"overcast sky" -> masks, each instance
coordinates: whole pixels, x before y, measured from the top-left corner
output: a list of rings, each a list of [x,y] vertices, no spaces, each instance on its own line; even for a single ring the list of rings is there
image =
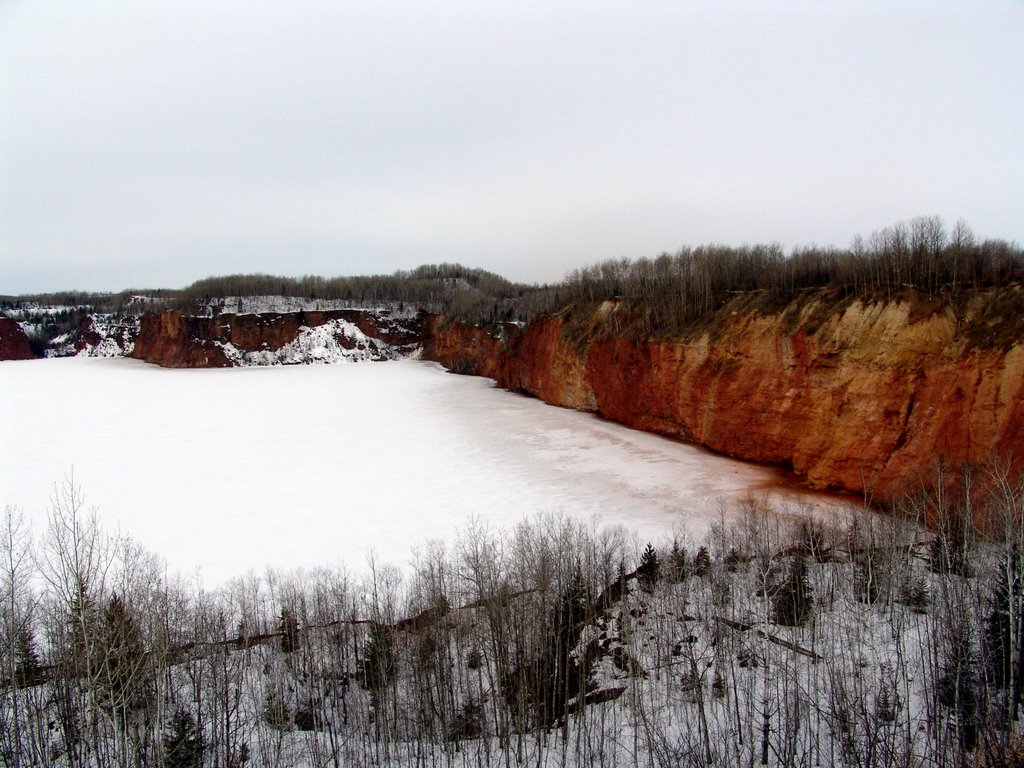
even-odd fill
[[[574,267],[610,258],[647,256],[705,242],[848,245],[853,237],[920,214],[965,219],[979,235],[1024,242],[1024,3],[1018,2],[569,2],[345,2],[0,0],[0,295],[72,288],[180,287],[207,275],[240,272],[337,275],[390,272],[428,262],[457,261],[528,282],[557,280]]]

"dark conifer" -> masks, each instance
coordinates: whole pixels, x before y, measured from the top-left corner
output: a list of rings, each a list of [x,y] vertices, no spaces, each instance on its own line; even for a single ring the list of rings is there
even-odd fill
[[[204,734],[198,726],[191,712],[183,708],[178,708],[173,715],[168,729],[163,736],[163,744],[165,765],[169,768],[201,768],[203,760],[203,755],[206,746]]]
[[[670,556],[670,577],[673,581],[678,582],[684,581],[688,574],[688,566],[686,550],[679,545],[678,541],[674,540]]]
[[[969,623],[963,622],[952,625],[945,651],[945,657],[942,661],[937,685],[939,702],[952,710],[955,715],[955,723],[961,748],[970,751],[977,745],[979,732],[979,691],[976,678],[977,673],[973,634]]]
[[[14,642],[15,665],[14,684],[20,687],[26,687],[38,684],[43,678],[43,671],[35,645],[35,640],[31,630],[27,625],[21,625],[16,631]]]
[[[1015,709],[1021,704],[1021,673],[1020,663],[1024,655],[1024,583],[1021,559],[1015,547],[1000,563],[992,592],[991,605],[985,628],[986,657],[992,681],[1000,688],[1011,689],[1012,703]]]
[[[693,576],[704,577],[710,574],[711,564],[710,552],[706,546],[701,546],[698,551],[694,559],[692,569]]]
[[[395,657],[390,629],[377,623],[371,623],[369,630],[369,636],[365,646],[360,678],[363,685],[369,690],[377,690],[386,686],[393,678],[395,674]]]
[[[541,662],[544,668],[540,677],[541,688],[538,714],[541,721],[550,724],[562,716],[571,697],[583,691],[592,659],[576,658],[573,653],[587,620],[589,605],[587,587],[578,562],[573,577],[560,598],[554,622],[554,631],[549,645]]]
[[[657,581],[660,574],[660,565],[657,554],[651,543],[648,543],[641,557],[639,566],[636,572],[637,577],[641,585],[645,589],[650,590]]]
[[[280,635],[279,645],[281,650],[285,653],[291,653],[297,650],[300,646],[299,623],[293,611],[288,608],[283,608],[280,615],[278,623],[278,631]]]
[[[788,626],[801,626],[807,622],[813,608],[813,593],[809,581],[806,560],[801,554],[793,558],[786,578],[779,587],[773,598],[773,618],[776,623]]]
[[[97,670],[100,684],[108,707],[120,712],[145,708],[148,703],[149,687],[148,664],[141,633],[134,616],[119,595],[114,595],[109,601],[103,613],[102,645],[97,649]]]

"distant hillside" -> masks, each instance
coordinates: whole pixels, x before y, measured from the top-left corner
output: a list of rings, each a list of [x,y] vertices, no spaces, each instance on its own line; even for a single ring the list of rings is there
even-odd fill
[[[514,283],[494,273],[457,264],[429,264],[410,271],[399,271],[392,274],[326,278],[318,276],[295,278],[258,274],[242,274],[204,278],[179,291],[174,307],[186,312],[218,305],[218,300],[246,297],[276,296],[301,298],[313,302],[327,302],[330,306],[308,308],[368,308],[384,306],[400,309],[411,307],[434,313],[455,316],[470,322],[526,320],[546,303],[538,300],[550,293],[549,287]]]

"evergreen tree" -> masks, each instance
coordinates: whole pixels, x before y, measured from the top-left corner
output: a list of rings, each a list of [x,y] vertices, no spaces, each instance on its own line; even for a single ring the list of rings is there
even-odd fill
[[[660,573],[660,565],[657,554],[651,543],[648,543],[641,557],[640,563],[637,569],[636,574],[641,586],[645,589],[650,590],[657,581]]]
[[[710,574],[711,564],[710,552],[706,546],[701,546],[698,550],[693,562],[692,569],[693,576],[704,577]]]
[[[297,650],[300,646],[299,623],[293,611],[288,608],[283,608],[280,615],[278,623],[278,631],[280,635],[279,647],[283,653],[291,653]]]
[[[686,550],[679,545],[678,541],[674,540],[670,556],[670,577],[673,581],[678,582],[684,581],[688,574],[688,566]]]
[[[377,623],[370,623],[369,628],[369,636],[364,649],[364,655],[361,668],[361,683],[369,690],[378,690],[390,683],[396,672],[395,656],[393,646],[393,642],[390,629]]]
[[[799,551],[817,562],[824,562],[829,558],[830,550],[826,533],[822,525],[816,521],[804,519],[797,524],[795,534]]]
[[[801,626],[807,622],[813,608],[813,592],[809,582],[806,560],[803,555],[797,555],[792,559],[787,577],[779,587],[773,598],[773,619],[776,623],[788,626]]]
[[[204,734],[197,724],[191,712],[183,708],[178,708],[173,715],[168,729],[163,736],[164,757],[167,768],[201,768],[203,760],[203,756],[206,746]]]
[[[733,546],[728,551],[723,559],[723,564],[727,572],[734,573],[738,570],[740,565],[745,562],[745,558],[743,554]]]
[[[976,677],[976,658],[971,627],[967,621],[951,625],[937,685],[939,702],[953,710],[960,744],[963,749],[970,751],[977,745],[979,732],[979,693]]]
[[[132,710],[144,709],[148,705],[151,683],[143,640],[135,618],[119,595],[113,595],[103,612],[101,642],[96,655],[98,680],[105,705],[115,711],[122,713]]]
[[[564,715],[569,698],[583,691],[593,659],[576,658],[573,653],[587,620],[589,605],[586,584],[579,564],[577,564],[574,576],[562,594],[554,618],[552,635],[541,662],[543,668],[538,678],[541,689],[538,704],[539,721],[548,725]]]
[[[991,606],[985,628],[985,639],[987,650],[987,660],[992,680],[999,688],[1012,689],[1013,705],[1021,705],[1021,673],[1020,663],[1024,653],[1024,587],[1020,556],[1015,548],[1003,558],[998,569],[991,600]]]
[[[13,681],[16,686],[25,687],[35,685],[43,680],[43,671],[35,645],[35,640],[31,630],[27,624],[23,624],[17,628],[14,640],[14,648],[15,668]]]

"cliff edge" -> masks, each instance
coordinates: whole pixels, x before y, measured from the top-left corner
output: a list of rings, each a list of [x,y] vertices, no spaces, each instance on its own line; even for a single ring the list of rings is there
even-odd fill
[[[589,411],[629,426],[689,441],[726,455],[788,467],[814,487],[849,490],[884,500],[921,486],[942,459],[954,468],[996,459],[1021,465],[1024,443],[1024,292],[1017,286],[966,293],[955,303],[914,294],[878,301],[846,299],[823,290],[808,293],[783,306],[773,307],[756,293],[738,295],[714,314],[671,339],[640,334],[637,309],[614,299],[589,308],[573,307],[537,320],[525,328],[506,326],[490,331],[432,317],[427,325],[424,356],[457,371],[492,377],[504,388],[534,395],[549,403]]]

